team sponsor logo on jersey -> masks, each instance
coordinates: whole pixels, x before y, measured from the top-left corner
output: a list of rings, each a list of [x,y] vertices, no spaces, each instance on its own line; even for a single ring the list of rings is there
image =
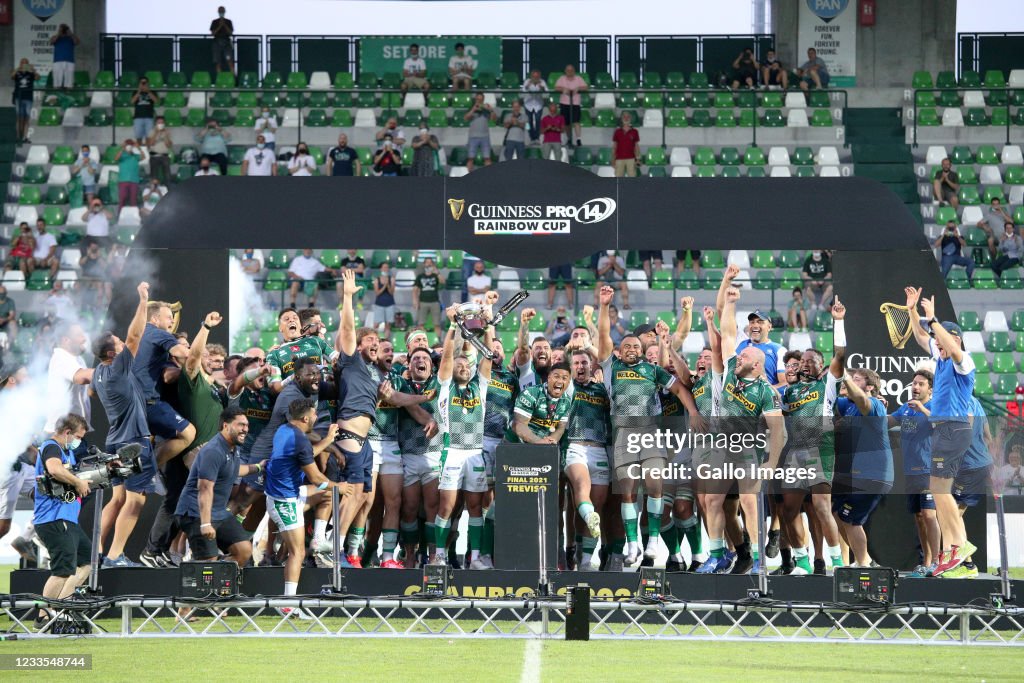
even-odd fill
[[[596,394],[592,394],[577,390],[575,393],[575,400],[603,407],[609,405],[608,399],[604,396]]]
[[[538,417],[532,417],[529,424],[538,426],[548,430],[558,427],[561,423],[561,421],[556,419],[549,419]]]
[[[647,379],[643,374],[632,370],[621,370],[616,372],[615,379],[619,380],[638,381],[643,381]]]
[[[479,397],[474,397],[467,399],[457,396],[451,398],[451,405],[469,410],[477,408],[481,405]]]
[[[729,396],[729,400],[738,402],[745,408],[750,411],[756,411],[756,405],[742,394],[736,391],[735,384],[730,383],[725,386],[725,393]]]
[[[509,384],[500,381],[496,379],[491,379],[488,385],[491,388],[506,392],[510,394],[513,393],[513,387]]]
[[[812,403],[819,400],[820,394],[817,390],[805,395],[802,395],[795,401],[788,404],[788,410],[791,411],[804,405]]]

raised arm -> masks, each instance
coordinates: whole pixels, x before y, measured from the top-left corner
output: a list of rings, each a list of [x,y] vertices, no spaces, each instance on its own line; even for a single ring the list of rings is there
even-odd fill
[[[677,351],[681,348],[691,329],[692,325],[692,310],[694,302],[693,297],[686,296],[680,300],[681,308],[681,313],[671,340],[671,348]]]
[[[735,265],[729,265],[725,271],[716,296],[716,301],[715,308],[720,317],[725,301],[725,291],[732,286],[732,282],[739,273],[739,268]]]
[[[713,372],[721,375],[724,371],[724,365],[721,355],[721,339],[720,332],[715,323],[715,310],[709,306],[705,306],[703,310],[703,314],[708,332],[709,344],[712,351],[713,362],[712,367]]]
[[[447,308],[445,312],[450,322],[444,341],[441,358],[437,373],[438,381],[443,382],[452,380],[454,361],[455,333],[457,328],[454,321],[458,308],[454,304]]]
[[[870,398],[867,393],[858,386],[853,380],[851,375],[845,375],[843,379],[847,390],[847,394],[850,399],[855,405],[862,416],[867,416],[871,411],[871,405]]]
[[[951,334],[939,323],[935,320],[935,297],[934,296],[927,298],[922,298],[920,303],[922,310],[929,321],[928,328],[934,335],[936,340],[947,350],[951,359],[958,365],[962,363],[964,356],[964,352],[961,346],[961,342]]]
[[[345,269],[342,273],[342,297],[340,325],[336,340],[336,348],[347,355],[353,355],[356,350],[356,336],[353,297],[363,288],[357,285],[354,271]]]
[[[200,329],[195,336],[188,353],[185,364],[184,369],[188,378],[191,379],[195,377],[201,369],[202,354],[205,349],[209,332],[214,327],[220,324],[222,317],[218,312],[209,312],[206,317]]]
[[[603,285],[599,293],[598,340],[597,359],[599,363],[605,363],[611,356],[614,349],[614,344],[611,336],[610,309],[611,302],[614,296],[614,289],[607,285]]]
[[[592,340],[596,340],[598,336],[598,331],[593,318],[595,312],[593,306],[589,305],[584,305],[582,311],[582,316],[584,323],[584,325],[590,334]]]
[[[529,362],[530,356],[528,329],[530,321],[536,316],[536,311],[532,308],[524,308],[520,314],[520,325],[517,334],[517,345],[513,360],[516,366],[524,366]]]
[[[499,296],[497,292],[492,290],[487,292],[484,296],[483,300],[485,308],[485,315],[489,323],[493,315],[493,306],[499,301]],[[489,357],[482,356],[479,362],[478,369],[478,373],[482,381],[489,382],[491,378],[493,363]],[[488,324],[485,330],[484,339],[484,346],[488,349],[492,349],[494,338],[494,325]]]
[[[829,366],[829,372],[834,378],[841,379],[845,371],[846,342],[845,325],[845,320],[846,310],[836,294],[831,311],[834,323],[833,332],[833,357]]]
[[[735,315],[735,305],[740,297],[740,291],[734,287],[729,287],[725,293],[723,307],[720,313],[721,353],[724,362],[735,355],[737,340],[737,331]],[[738,271],[735,266],[731,266],[726,272],[726,277],[723,282],[730,281],[729,272],[734,268]]]
[[[125,341],[125,345],[134,358],[137,354],[140,342],[145,329],[147,308],[149,298],[149,283],[143,282],[138,285],[137,289],[139,296],[139,302],[135,313],[129,326]]]
[[[930,341],[930,337],[927,332],[922,326],[917,307],[921,295],[922,289],[907,286],[904,290],[906,297],[906,305],[908,309],[911,326],[915,340],[921,348],[929,354],[931,354]]]

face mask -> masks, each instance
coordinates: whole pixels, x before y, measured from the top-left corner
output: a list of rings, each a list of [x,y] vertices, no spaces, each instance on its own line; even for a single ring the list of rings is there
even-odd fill
[[[83,151],[82,154],[83,158],[89,158],[90,154],[90,152],[88,151]]]
[[[69,441],[67,445],[67,448],[72,451],[78,449],[82,442],[82,439],[76,438]]]
[[[813,253],[812,251],[812,256],[816,259],[820,258],[822,254],[822,252],[818,251],[814,251]]]
[[[257,145],[256,145],[258,149],[264,149],[265,145],[265,143],[257,143]]]
[[[300,148],[299,150],[298,148],[298,154],[302,155],[304,154],[308,154],[308,150],[304,148]]]
[[[165,124],[161,122],[156,124],[156,128],[159,130],[163,130],[165,128]]]
[[[429,132],[428,131],[427,129],[420,129],[419,133],[421,134],[419,135],[425,135]]]
[[[267,118],[269,118],[269,112],[262,112],[262,117],[266,119]]]
[[[125,147],[125,151],[130,154],[134,152],[133,151],[134,147],[132,145],[128,145]]]

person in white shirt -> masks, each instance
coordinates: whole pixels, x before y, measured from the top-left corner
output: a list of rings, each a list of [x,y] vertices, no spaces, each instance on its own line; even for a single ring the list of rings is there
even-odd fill
[[[241,167],[241,175],[246,176],[277,176],[276,156],[273,150],[267,149],[265,135],[261,134],[256,137],[257,145],[246,151]]]
[[[78,319],[79,310],[75,303],[68,294],[60,280],[54,282],[50,292],[43,304],[43,308],[47,317],[54,321],[62,321],[69,322]]]
[[[472,86],[473,74],[477,65],[476,61],[465,53],[465,46],[462,42],[455,44],[455,54],[450,58],[448,68],[450,77],[452,81],[452,90],[469,90]]]
[[[428,92],[430,86],[426,76],[426,65],[425,61],[419,54],[419,47],[416,43],[409,46],[409,57],[404,60],[403,65],[403,80],[400,87],[403,93],[407,92],[409,88],[418,89],[424,93]]]
[[[1007,455],[1007,463],[997,470],[996,482],[1001,485],[1002,495],[1021,496],[1024,492],[1024,469],[1022,469],[1022,453],[1024,449],[1020,444],[1014,444]]]
[[[307,144],[300,142],[297,146],[296,152],[288,164],[288,171],[290,176],[312,176],[317,169],[316,161],[309,153]]]
[[[303,250],[301,255],[295,257],[289,266],[287,274],[290,281],[291,307],[298,309],[296,304],[300,288],[309,285],[305,291],[309,297],[309,307],[314,307],[317,291],[317,284],[316,279],[318,274],[326,271],[326,267],[313,253],[312,249],[308,248]]]
[[[101,247],[105,248],[109,246],[110,221],[113,216],[109,210],[105,209],[101,200],[96,196],[92,201],[89,209],[85,216],[86,224],[86,237],[98,243]]]
[[[205,177],[208,176],[220,176],[219,170],[211,165],[210,159],[206,158],[202,158],[198,169],[193,176]]]
[[[93,370],[87,367],[82,356],[87,347],[88,340],[81,326],[77,324],[63,324],[56,333],[57,344],[54,349],[49,363],[47,385],[48,409],[44,431],[52,433],[58,419],[65,414],[72,413],[83,417],[88,425],[91,417],[91,407],[87,385],[92,382]]]
[[[543,116],[546,96],[549,90],[547,84],[542,78],[539,70],[534,69],[522,87],[522,91],[526,94],[523,99],[523,105],[529,120],[529,133],[532,146],[539,144],[541,129],[541,120]]]
[[[265,142],[266,148],[272,151],[276,151],[276,131],[278,127],[277,118],[271,113],[269,108],[265,106],[261,109],[261,114],[254,124],[254,130],[258,137],[262,134]]]
[[[492,278],[485,273],[485,265],[483,261],[477,260],[473,266],[473,274],[468,278],[466,283],[468,292],[471,296],[476,296],[486,294],[491,288],[492,282]]]
[[[41,218],[37,220],[36,246],[33,255],[32,269],[48,268],[51,280],[56,276],[59,269],[59,260],[57,256],[57,242],[56,237],[48,232],[45,220]]]
[[[158,178],[152,177],[143,192],[143,205],[140,211],[140,215],[144,218],[148,216],[155,208],[158,203],[166,194],[168,190],[165,186],[160,184]]]

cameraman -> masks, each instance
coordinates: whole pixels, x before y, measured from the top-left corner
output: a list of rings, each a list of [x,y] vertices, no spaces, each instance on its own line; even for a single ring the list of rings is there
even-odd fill
[[[56,427],[51,437],[40,444],[40,454],[36,461],[35,470],[37,478],[47,473],[55,481],[73,488],[79,495],[71,503],[49,495],[37,486],[34,498],[34,519],[38,536],[50,556],[50,575],[42,591],[43,598],[60,600],[69,597],[88,576],[90,570],[91,542],[78,523],[82,499],[89,494],[89,484],[75,476],[68,468],[76,466],[77,461],[73,453],[81,445],[88,428],[85,418],[74,414],[67,414],[57,420]],[[41,611],[35,623],[37,628],[43,626],[49,618]]]
[[[941,250],[941,272],[944,280],[954,265],[966,267],[967,278],[970,282],[975,268],[975,264],[972,258],[966,257],[962,254],[962,249],[966,244],[965,240],[960,234],[956,222],[951,220],[946,223],[945,229],[932,245]]]
[[[757,75],[761,65],[755,60],[752,48],[745,48],[736,58],[732,63],[734,73],[731,88],[736,91],[742,86],[752,89],[756,87],[757,83]]]

